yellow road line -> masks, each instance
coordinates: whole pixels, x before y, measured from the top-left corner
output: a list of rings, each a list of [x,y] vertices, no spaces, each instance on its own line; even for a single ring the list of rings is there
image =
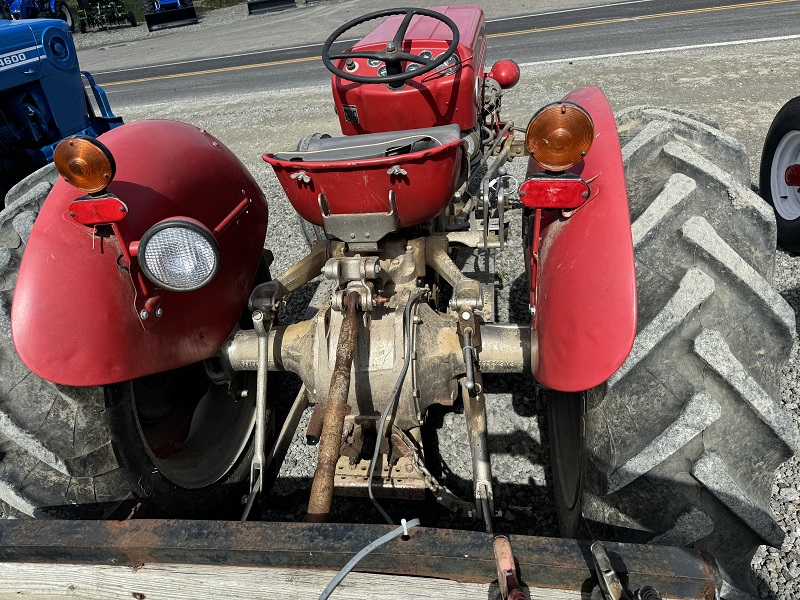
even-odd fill
[[[599,20],[563,25],[537,28],[487,35],[487,38],[496,38],[581,28],[610,24],[669,17],[690,15],[703,13],[797,2],[799,0],[762,0],[745,3],[658,13],[638,16]],[[101,84],[103,88],[137,83],[235,71],[307,62],[321,60],[320,56],[266,62],[262,63],[221,68],[141,78]]]
[[[321,60],[320,56],[292,59],[255,64],[229,67],[166,75],[141,78],[116,82],[100,84],[104,88],[120,85],[176,78],[195,76],[241,70],[306,62]]]
[[[624,17],[571,24],[538,28],[501,33],[487,35],[487,38],[496,38],[563,30],[634,21],[711,12],[744,8],[748,8],[792,2],[796,2],[798,0],[762,0],[760,1],[713,7],[709,7],[679,11],[668,12],[637,16],[633,17]]]

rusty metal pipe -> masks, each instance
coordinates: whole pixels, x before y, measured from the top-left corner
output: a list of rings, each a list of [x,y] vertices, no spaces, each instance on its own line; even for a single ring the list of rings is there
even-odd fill
[[[314,445],[318,444],[322,433],[324,418],[324,406],[321,404],[317,404],[313,411],[307,427],[306,440],[307,445]]]
[[[346,312],[342,324],[337,346],[336,359],[328,396],[319,447],[318,461],[309,501],[306,521],[311,522],[328,522],[333,492],[335,472],[340,453],[344,420],[350,409],[347,404],[353,359],[358,336],[359,320],[357,308],[359,300],[359,293],[353,292],[346,297],[344,304]]]

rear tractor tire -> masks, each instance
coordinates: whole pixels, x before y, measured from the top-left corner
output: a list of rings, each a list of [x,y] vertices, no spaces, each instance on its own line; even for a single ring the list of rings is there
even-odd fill
[[[555,500],[564,535],[696,547],[712,554],[724,575],[723,597],[734,598],[756,593],[750,563],[760,544],[780,547],[785,534],[770,512],[770,496],[775,470],[798,450],[798,432],[780,400],[780,369],[788,357],[795,335],[795,316],[790,306],[772,287],[776,228],[771,209],[750,190],[748,157],[742,145],[703,120],[683,112],[634,108],[619,115],[618,123],[629,194],[638,287],[638,332],[630,357],[604,386],[578,394],[551,393],[549,409]]]
[[[254,376],[228,386],[210,382],[202,363],[106,387],[73,387],[49,383],[30,372],[16,354],[10,332],[11,303],[20,262],[36,217],[58,174],[50,164],[11,189],[7,197],[8,205],[0,214],[0,511],[4,517],[28,516],[50,518],[124,518],[136,511],[138,516],[161,516],[181,518],[238,517],[242,509],[240,501],[249,479],[254,407]]]
[[[323,228],[307,221],[296,213],[296,216],[303,236],[310,248],[314,242],[328,239]],[[301,152],[307,151],[312,140],[330,138],[330,134],[312,133],[303,137],[297,144],[296,151]]]
[[[56,17],[62,20],[66,23],[69,28],[70,32],[75,33],[75,19],[71,9],[66,2],[61,2],[58,6],[57,10]]]

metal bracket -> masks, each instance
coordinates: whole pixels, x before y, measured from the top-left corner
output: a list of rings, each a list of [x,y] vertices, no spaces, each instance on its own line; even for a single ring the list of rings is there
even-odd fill
[[[339,311],[344,310],[344,299],[351,293],[358,293],[361,308],[366,311],[371,311],[375,305],[374,292],[374,285],[371,280],[377,279],[381,273],[381,269],[378,257],[374,256],[361,257],[357,255],[348,257],[335,257],[328,260],[325,264],[322,271],[326,279],[336,282],[339,288],[334,293],[332,299],[332,309]]]
[[[464,275],[461,270],[454,262],[450,256],[447,238],[443,236],[433,236],[426,239],[426,264],[432,268],[448,282],[453,288],[453,293],[450,302],[450,308],[455,310],[465,308],[475,310],[483,309],[483,293],[479,282]]]
[[[466,370],[466,377],[465,387],[470,394],[478,394],[482,392],[479,385],[476,382],[475,372],[479,369],[478,364],[478,350],[481,344],[481,339],[479,323],[471,309],[464,309],[459,312],[457,329],[461,342]]]
[[[396,231],[401,227],[396,206],[396,197],[394,191],[389,191],[389,213],[352,213],[332,214],[324,193],[319,194],[318,201],[323,220],[323,227],[326,233],[340,240],[350,243],[373,243],[377,242],[390,233]]]

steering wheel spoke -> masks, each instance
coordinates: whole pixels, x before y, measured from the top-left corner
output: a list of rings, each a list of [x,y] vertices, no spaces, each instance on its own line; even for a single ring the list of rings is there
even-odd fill
[[[412,19],[416,14],[416,10],[409,10],[406,14],[401,24],[398,28],[392,41],[393,45],[398,49],[402,47],[402,43],[408,28]]]
[[[377,11],[352,20],[337,28],[325,42],[322,52],[322,60],[328,70],[341,79],[352,82],[370,84],[398,84],[434,70],[456,53],[460,37],[457,25],[446,15],[429,9],[413,8],[402,8]],[[404,15],[402,20],[392,39],[388,42],[385,51],[374,51],[332,52],[331,48],[345,32],[365,22],[394,15]],[[411,22],[415,16],[422,18],[430,18],[443,23],[449,27],[453,37],[447,49],[435,59],[430,59],[408,52],[401,52]],[[353,58],[380,60],[386,64],[387,73],[383,75],[360,75],[346,71],[334,65],[332,61]],[[401,62],[419,64],[419,68],[408,71],[402,71]]]
[[[426,65],[430,64],[434,60],[425,58],[421,56],[409,53],[401,53],[395,57],[399,60],[419,64]]]

